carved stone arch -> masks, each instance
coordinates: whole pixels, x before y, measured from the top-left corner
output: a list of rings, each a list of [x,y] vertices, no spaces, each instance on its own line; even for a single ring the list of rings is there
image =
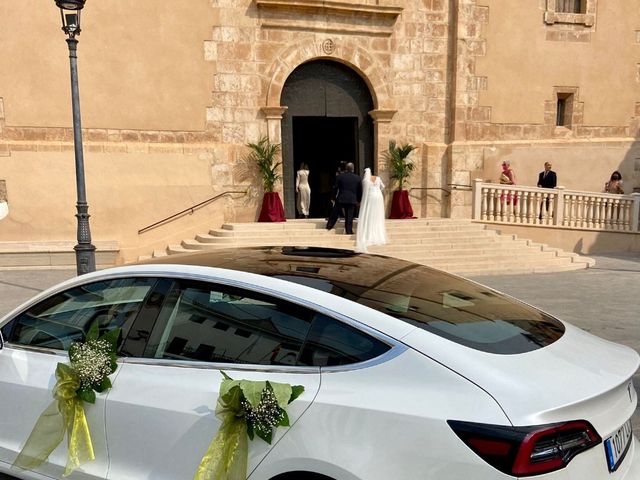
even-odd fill
[[[283,50],[278,56],[272,65],[267,75],[270,79],[267,91],[266,106],[280,106],[280,99],[286,81],[289,76],[298,66],[311,61],[324,59],[344,64],[358,73],[369,88],[376,110],[386,110],[391,109],[391,97],[389,93],[389,85],[385,74],[386,68],[363,48],[349,40],[337,42],[334,52],[329,55],[323,51],[323,42],[308,42],[300,44],[291,45]]]

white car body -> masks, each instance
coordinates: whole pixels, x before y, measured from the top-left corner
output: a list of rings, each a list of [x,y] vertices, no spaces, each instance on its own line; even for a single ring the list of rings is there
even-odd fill
[[[446,422],[452,420],[508,427],[551,424],[586,419],[604,441],[629,420],[637,405],[637,395],[630,381],[640,362],[636,351],[598,338],[567,324],[561,337],[543,348],[511,355],[489,353],[462,345],[349,299],[299,283],[236,270],[181,264],[146,264],[106,270],[75,278],[44,292],[0,320],[0,328],[26,310],[57,293],[100,280],[129,277],[184,279],[227,285],[275,297],[326,314],[392,346],[382,355],[360,363],[336,366],[255,365],[131,357],[120,358],[111,391],[98,395],[97,403],[86,408],[97,458],[69,476],[73,479],[158,480],[190,479],[221,422],[213,415],[223,371],[234,378],[273,381],[305,386],[305,392],[287,408],[292,426],[277,429],[271,446],[257,439],[249,443],[249,480],[324,478],[340,480],[438,479],[503,480],[519,477],[499,471],[471,450]],[[68,361],[65,351],[13,344],[9,338],[0,353],[0,471],[25,479],[62,478],[67,452],[66,441],[56,449],[47,462],[33,472],[9,469],[40,414],[50,402],[56,363]],[[547,480],[640,480],[640,444],[634,436],[619,467],[610,473],[602,442],[572,458],[566,467],[534,477]],[[323,477],[308,477],[293,472],[312,472]]]

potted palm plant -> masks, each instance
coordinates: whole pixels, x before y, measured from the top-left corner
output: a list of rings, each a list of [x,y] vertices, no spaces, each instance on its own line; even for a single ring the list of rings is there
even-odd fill
[[[403,188],[408,178],[415,168],[415,164],[408,159],[408,157],[412,151],[418,148],[408,143],[401,145],[397,145],[395,141],[391,139],[388,150],[384,155],[390,170],[390,178],[398,182],[398,190],[394,191],[392,201],[391,210],[389,218],[394,219],[400,219],[413,218],[413,211],[409,200],[408,191]]]
[[[263,183],[264,192],[262,205],[258,221],[261,222],[282,222],[286,221],[284,213],[284,209],[280,198],[278,192],[274,191],[276,185],[282,178],[279,172],[279,168],[283,162],[276,161],[281,149],[280,144],[272,144],[266,136],[263,136],[255,143],[248,142],[246,146],[250,148],[250,152],[247,157],[247,161],[255,163]]]

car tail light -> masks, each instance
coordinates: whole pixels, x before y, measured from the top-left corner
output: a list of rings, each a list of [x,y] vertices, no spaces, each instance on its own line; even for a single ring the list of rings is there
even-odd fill
[[[582,420],[563,423],[525,427],[511,427],[449,420],[448,423],[462,441],[486,462],[504,473],[520,477],[543,474],[564,468],[576,455],[601,443],[602,439],[589,422]]]

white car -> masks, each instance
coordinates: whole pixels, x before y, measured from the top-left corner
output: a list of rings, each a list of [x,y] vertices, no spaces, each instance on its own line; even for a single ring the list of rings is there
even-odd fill
[[[97,459],[74,472],[70,479],[189,480],[192,476],[220,424],[214,413],[223,371],[235,379],[266,380],[304,386],[304,393],[287,407],[291,426],[277,428],[271,446],[259,439],[249,442],[248,475],[249,480],[499,480],[529,477],[548,480],[640,480],[640,445],[629,423],[638,401],[631,379],[639,364],[639,354],[626,347],[605,341],[491,289],[427,267],[392,258],[322,248],[265,247],[166,257],[143,264],[109,269],[72,279],[44,292],[0,320],[4,342],[0,355],[0,471],[26,479],[61,478],[66,460],[66,441],[36,471],[9,470],[39,416],[50,402],[56,364],[67,360],[66,350],[98,320],[101,331],[122,327],[118,368],[112,376],[113,387],[86,408]]]

